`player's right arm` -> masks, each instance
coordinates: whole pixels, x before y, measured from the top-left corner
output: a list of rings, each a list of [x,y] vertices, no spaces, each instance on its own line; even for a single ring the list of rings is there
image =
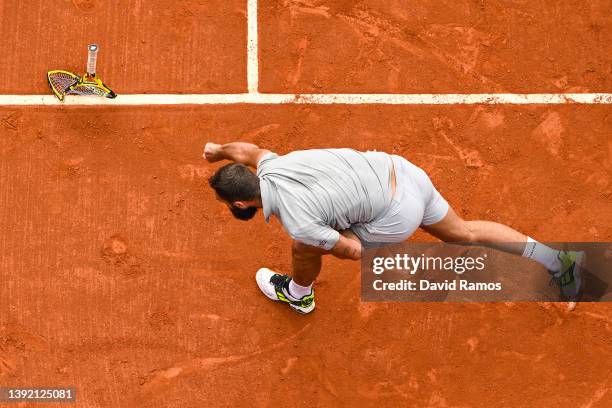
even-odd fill
[[[235,162],[244,164],[251,167],[256,168],[259,161],[264,155],[271,152],[268,150],[259,148],[257,145],[243,142],[234,142],[221,145],[216,143],[208,142],[205,146],[203,155],[206,160],[212,163],[222,160],[230,160]]]

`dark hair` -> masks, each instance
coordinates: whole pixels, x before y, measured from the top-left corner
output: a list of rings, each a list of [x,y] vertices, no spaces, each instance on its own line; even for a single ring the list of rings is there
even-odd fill
[[[218,169],[213,176],[209,177],[209,185],[215,190],[219,197],[228,202],[252,200],[260,197],[259,178],[245,165],[238,163],[230,163]]]

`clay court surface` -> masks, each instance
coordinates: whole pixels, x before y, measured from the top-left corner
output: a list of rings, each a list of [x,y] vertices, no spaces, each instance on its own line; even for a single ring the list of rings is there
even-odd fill
[[[612,108],[608,105],[454,105],[447,106],[237,105],[172,107],[0,107],[0,386],[76,386],[78,407],[337,407],[608,407],[612,405],[612,306],[608,303],[582,303],[571,313],[563,303],[410,304],[360,302],[360,263],[326,258],[317,286],[317,311],[305,317],[264,298],[253,277],[259,266],[290,272],[290,241],[276,220],[266,225],[260,216],[248,223],[235,220],[209,189],[207,179],[217,167],[202,160],[203,142],[250,141],[280,153],[315,147],[347,147],[382,150],[402,155],[425,169],[456,211],[469,219],[483,218],[506,223],[542,241],[612,241]],[[612,24],[609,1],[574,2],[552,5],[544,1],[485,2],[261,1],[259,5],[260,91],[285,93],[394,92],[610,92]],[[63,68],[82,72],[88,40],[100,43],[99,73],[119,93],[246,93],[246,1],[92,1],[22,2],[10,0],[0,4],[0,94],[47,94],[46,69]],[[431,240],[419,232],[413,240]]]

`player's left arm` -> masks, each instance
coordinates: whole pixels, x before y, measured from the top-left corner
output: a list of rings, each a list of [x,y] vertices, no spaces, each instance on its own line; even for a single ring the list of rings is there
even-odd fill
[[[269,150],[263,149],[254,144],[242,142],[234,142],[221,145],[216,143],[208,142],[205,146],[203,155],[207,161],[212,162],[223,160],[230,160],[235,162],[244,164],[251,167],[256,168],[259,161],[262,157],[270,152]]]
[[[344,231],[339,231],[339,238],[331,249],[325,249],[321,247],[298,241],[294,241],[294,248],[298,247],[301,251],[313,253],[317,253],[322,255],[331,254],[338,258],[343,259],[360,260],[362,255],[362,246],[358,237],[348,229]],[[315,241],[309,240],[310,243]]]
[[[331,249],[330,253],[339,258],[344,259],[360,260],[362,255],[362,247],[361,243],[355,234],[347,230],[348,231],[341,231],[340,236],[334,247]]]

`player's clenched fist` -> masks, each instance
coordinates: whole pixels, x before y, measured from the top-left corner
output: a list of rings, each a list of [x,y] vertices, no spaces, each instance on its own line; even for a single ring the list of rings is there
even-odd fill
[[[219,153],[220,151],[221,145],[215,143],[209,142],[205,144],[203,157],[208,161],[212,163],[223,159],[223,157],[221,157]]]

